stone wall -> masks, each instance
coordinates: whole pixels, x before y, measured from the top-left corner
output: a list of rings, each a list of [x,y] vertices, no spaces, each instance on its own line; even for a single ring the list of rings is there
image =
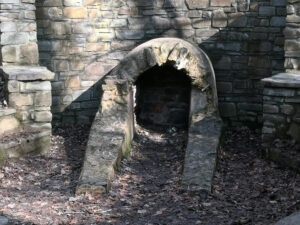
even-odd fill
[[[272,77],[263,79],[263,83],[265,83],[264,91],[263,112],[263,124],[262,137],[264,144],[268,144],[277,139],[292,139],[300,141],[300,38],[300,0],[289,0],[287,8],[287,14],[288,12],[286,28],[284,32],[285,36],[285,64],[286,72],[272,76]]]
[[[35,12],[35,0],[0,0],[0,18],[1,26],[0,24],[1,51],[1,61],[2,65],[37,65],[39,56],[38,54],[37,35],[37,31]]]
[[[40,57],[40,62],[55,72],[56,76],[53,86],[53,110],[55,120],[68,123],[79,122],[90,122],[97,109],[99,102],[98,81],[102,79],[128,52],[139,44],[147,40],[159,37],[178,37],[194,43],[205,49],[212,61],[216,73],[221,114],[223,118],[227,118],[233,123],[241,121],[262,122],[262,86],[260,79],[284,70],[283,29],[285,25],[286,9],[286,0],[268,0],[264,1],[248,0],[203,0],[199,1],[187,0],[54,0],[41,0],[36,2],[37,8],[38,34]]]

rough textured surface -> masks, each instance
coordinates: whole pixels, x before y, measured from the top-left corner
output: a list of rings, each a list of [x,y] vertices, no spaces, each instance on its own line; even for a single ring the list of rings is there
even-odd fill
[[[204,117],[209,116],[214,116],[218,117],[218,110],[217,106],[218,102],[214,71],[208,57],[202,50],[183,40],[175,38],[162,38],[152,40],[143,44],[132,50],[110,74],[105,78],[105,83],[102,87],[103,91],[100,107],[93,124],[87,148],[85,160],[78,187],[76,193],[89,192],[101,193],[108,190],[110,185],[110,181],[114,173],[114,169],[121,158],[130,148],[133,136],[134,124],[133,108],[134,102],[132,90],[132,86],[138,78],[140,74],[156,65],[161,66],[167,62],[172,63],[175,69],[183,69],[191,81],[192,88],[191,101],[197,103],[198,107],[192,106],[190,114],[191,119],[195,115],[200,114]],[[191,127],[198,126],[201,131],[202,124],[192,122]],[[211,170],[210,177],[214,168],[214,164],[207,170]],[[215,152],[217,147],[214,144],[211,151]],[[198,176],[204,176],[207,174],[202,174]],[[201,96],[198,92],[202,92]],[[205,143],[209,144],[209,141]]]
[[[43,155],[48,153],[50,149],[50,145],[51,145],[50,141],[51,131],[26,131],[17,131],[13,134],[2,135],[0,138],[0,162],[1,164],[6,161],[11,159],[15,159],[23,157],[41,154]]]
[[[211,192],[212,188],[212,183],[217,157],[220,140],[222,132],[222,123],[220,118],[212,116],[198,115],[194,115],[191,123],[189,128],[188,141],[185,157],[183,176],[182,183],[184,191],[185,190],[196,192],[196,191]]]
[[[8,219],[6,217],[0,216],[0,225],[8,225]]]
[[[1,35],[0,33],[1,46],[0,50],[1,58],[1,65],[37,65],[39,61],[39,55],[37,41],[37,29],[35,13],[36,8],[35,5],[35,0],[10,0],[6,1],[0,1],[0,5],[1,11],[0,20],[1,24],[0,29]]]
[[[298,225],[300,221],[300,212],[297,212],[289,216],[282,219],[273,225]]]
[[[264,126],[263,124],[262,135],[263,141],[266,146],[277,138],[284,139],[292,139],[300,141],[300,110],[299,112],[300,106],[300,75],[293,73],[282,73],[272,77],[263,79],[262,82],[264,83],[263,112],[264,112],[263,116]]]
[[[266,85],[264,86],[279,87],[298,88],[300,88],[300,73],[293,73],[289,72],[291,73],[283,73],[277,74],[271,77],[262,79],[262,82]]]
[[[99,98],[97,94],[97,81],[101,79],[125,57],[127,53],[140,44],[152,39],[162,37],[175,37],[187,40],[199,46],[207,52],[215,68],[218,86],[219,100],[223,105],[220,112],[223,117],[235,124],[241,121],[262,122],[261,96],[262,88],[260,79],[284,70],[284,28],[286,13],[286,1],[213,0],[129,0],[125,1],[116,0],[66,1],[59,0],[55,1],[37,1],[37,13],[40,62],[56,73],[56,79],[53,83],[53,96],[56,100],[53,107],[54,119],[62,123],[90,122],[99,107],[95,103]],[[291,39],[298,38],[294,30],[290,28]],[[297,12],[297,3],[292,11]],[[294,58],[293,65],[297,63]],[[76,80],[76,84],[70,81]]]
[[[36,128],[38,127],[43,128],[50,130],[51,128],[52,115],[50,109],[52,102],[51,89],[52,91],[50,80],[54,79],[54,73],[50,72],[47,68],[43,67],[35,66],[5,66],[0,68],[0,73],[4,78],[5,82],[5,86],[7,90],[8,106],[16,110],[15,116],[21,123],[23,127]]]

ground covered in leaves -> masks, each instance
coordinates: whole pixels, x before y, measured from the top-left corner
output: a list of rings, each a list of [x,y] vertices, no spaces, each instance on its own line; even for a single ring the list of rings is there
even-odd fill
[[[214,178],[214,188],[213,193],[205,198],[201,195],[184,193],[181,189],[180,182],[183,168],[184,152],[187,135],[185,130],[178,130],[173,128],[157,131],[139,128],[138,135],[133,144],[133,149],[130,157],[122,162],[120,169],[113,182],[110,193],[104,196],[96,195],[86,195],[74,196],[75,189],[82,164],[88,135],[88,127],[83,126],[55,128],[53,132],[51,153],[46,157],[36,157],[8,163],[0,169],[0,214],[10,218],[10,224],[144,224],[186,224],[227,225],[249,224],[262,225],[271,224],[279,219],[300,209],[300,175],[290,170],[280,168],[276,165],[263,159],[259,133],[246,128],[228,129],[225,133],[224,141],[220,150],[218,166]]]

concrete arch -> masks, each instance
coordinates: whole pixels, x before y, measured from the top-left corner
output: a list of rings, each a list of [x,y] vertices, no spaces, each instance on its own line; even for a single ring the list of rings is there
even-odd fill
[[[156,65],[161,66],[167,63],[171,63],[176,69],[185,71],[186,75],[190,77],[192,86],[190,113],[189,134],[189,141],[186,152],[183,185],[185,189],[194,191],[201,190],[210,191],[211,187],[211,181],[215,163],[219,137],[221,133],[221,124],[218,114],[217,101],[218,103],[214,70],[208,56],[200,49],[186,41],[175,38],[157,38],[149,41],[133,49],[106,77],[102,86],[103,93],[99,110],[93,123],[86,151],[84,164],[77,188],[77,193],[91,192],[96,193],[103,193],[109,190],[110,182],[114,175],[114,171],[123,156],[129,153],[131,146],[131,142],[134,135],[134,98],[132,88],[139,75]]]

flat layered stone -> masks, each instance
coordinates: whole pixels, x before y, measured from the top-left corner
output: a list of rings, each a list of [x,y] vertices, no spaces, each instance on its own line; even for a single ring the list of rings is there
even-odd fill
[[[214,116],[198,115],[194,115],[189,129],[189,135],[188,142],[186,150],[182,183],[183,189],[188,191],[195,192],[203,192],[210,193],[212,189],[212,182],[213,176],[215,169],[218,150],[219,146],[219,142],[222,132],[222,123],[220,118]]]
[[[4,67],[0,67],[0,73],[2,73],[6,79],[11,80],[29,81],[38,80],[51,80],[54,78],[55,74],[47,69],[46,67],[36,66],[2,66]]]
[[[298,212],[300,211],[296,212],[289,216],[282,219],[273,225],[299,225],[300,217],[300,212]]]
[[[262,81],[265,85],[273,87],[281,87],[296,88],[300,88],[300,74],[292,73],[281,73],[274,75],[274,76],[262,79]]]

